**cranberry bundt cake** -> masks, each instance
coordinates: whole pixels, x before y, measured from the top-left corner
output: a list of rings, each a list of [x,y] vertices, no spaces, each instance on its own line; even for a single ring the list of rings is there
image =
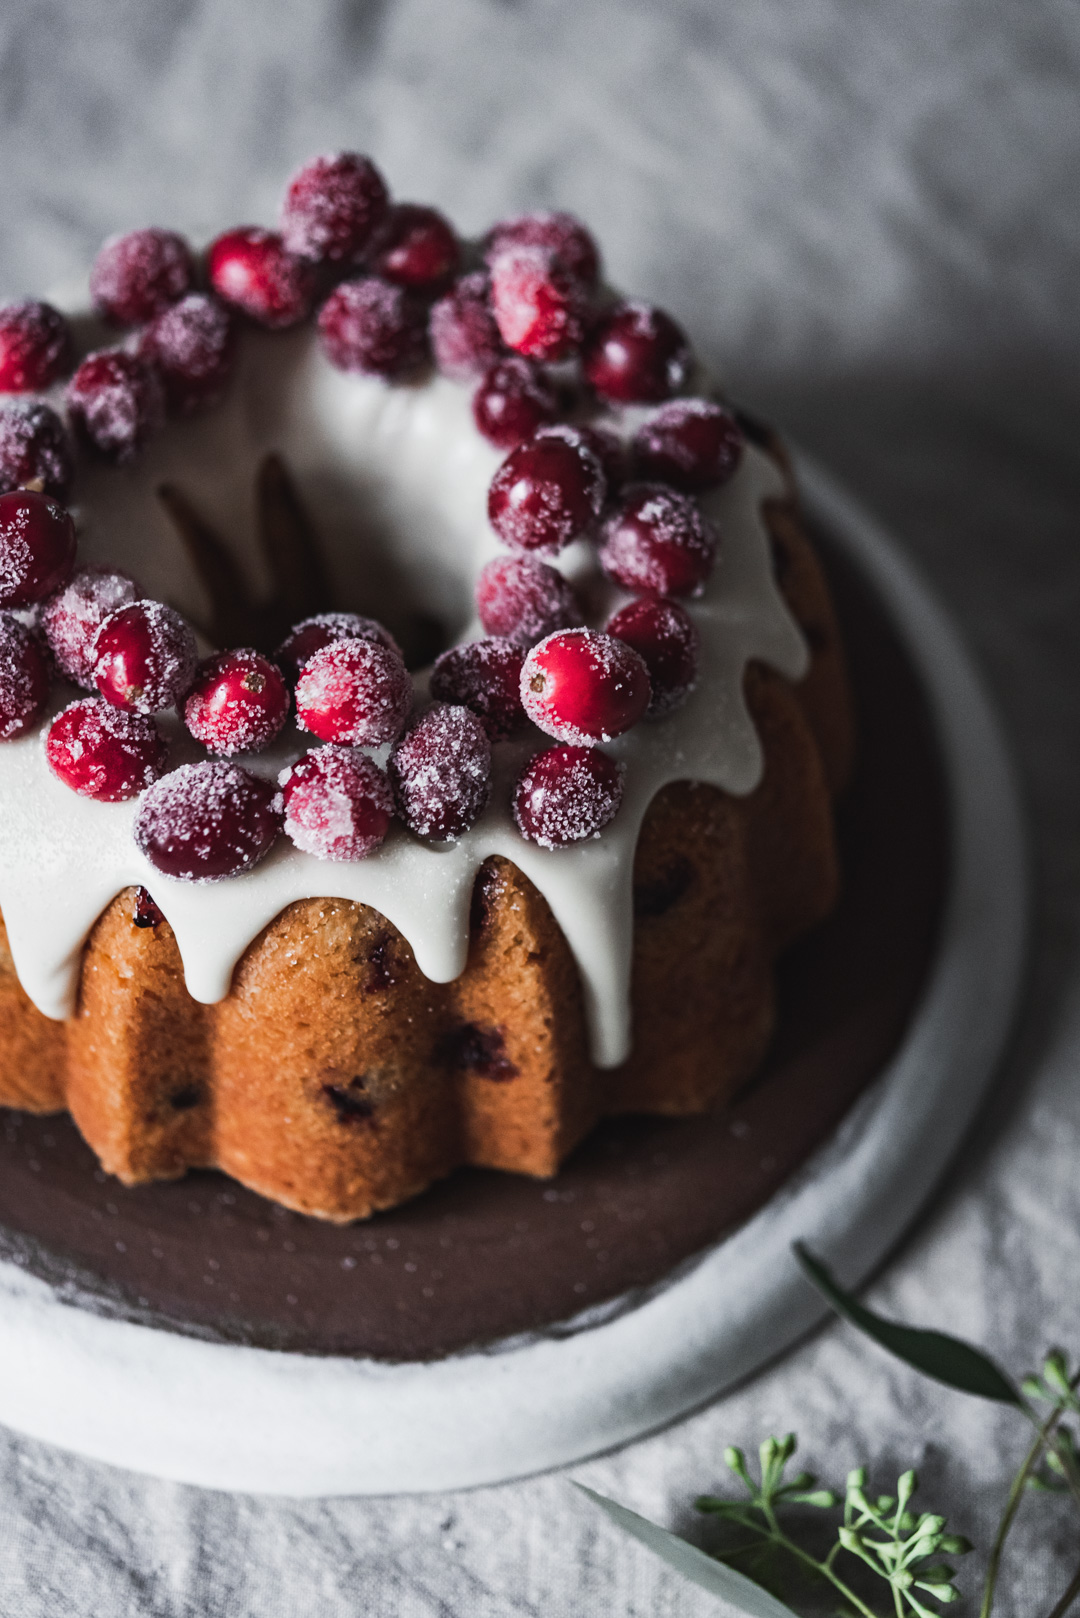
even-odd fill
[[[849,771],[852,727],[843,658],[830,601],[778,442],[724,402],[671,317],[605,286],[593,237],[568,214],[523,215],[466,244],[435,209],[393,202],[369,160],[345,153],[308,163],[288,186],[279,231],[236,228],[196,257],[181,236],[155,227],[109,240],[92,267],[89,298],[0,308],[1,388],[0,482],[0,1105],[70,1112],[105,1169],[131,1185],[211,1165],[294,1210],[343,1221],[401,1202],[462,1163],[548,1176],[603,1115],[629,1111],[692,1115],[724,1104],[752,1073],[771,1037],[775,957],[833,906],[838,883],[832,804]]]

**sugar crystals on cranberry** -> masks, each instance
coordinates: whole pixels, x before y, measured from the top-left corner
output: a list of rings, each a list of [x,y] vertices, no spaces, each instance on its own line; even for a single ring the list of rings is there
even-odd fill
[[[386,280],[403,287],[430,295],[447,283],[457,270],[460,257],[460,248],[454,229],[446,218],[434,208],[409,203],[392,205],[369,250],[368,261],[371,268]]]
[[[0,613],[0,740],[11,740],[23,735],[39,718],[49,696],[50,678],[45,656],[38,641],[28,629],[9,613]]]
[[[62,503],[66,499],[72,479],[72,455],[67,433],[58,415],[49,406],[35,402],[0,406],[0,493],[19,487],[33,486]]]
[[[664,401],[686,384],[691,369],[692,355],[685,333],[664,311],[637,300],[621,303],[598,320],[590,332],[585,347],[583,364],[586,378],[601,397],[620,403],[648,403]]]
[[[558,393],[550,378],[534,364],[520,355],[510,355],[499,361],[487,371],[474,395],[472,407],[475,424],[483,436],[498,448],[510,449],[532,435],[539,428],[556,420],[559,407]]]
[[[596,836],[614,818],[622,802],[625,772],[623,767],[597,747],[557,746],[536,755],[526,766],[516,784],[512,802],[513,815],[521,836],[548,849],[557,849]]]
[[[147,227],[109,238],[98,252],[90,272],[90,293],[95,306],[108,320],[117,325],[137,325],[151,320],[185,295],[193,286],[195,273],[191,252],[183,237],[172,231],[154,227]]]
[[[526,719],[520,696],[520,678],[524,652],[508,639],[488,638],[452,647],[436,659],[430,678],[430,693],[437,701],[466,707],[480,718],[492,742],[506,740],[524,725]]]
[[[598,459],[573,429],[559,426],[544,428],[509,453],[491,483],[488,501],[489,520],[502,541],[517,549],[554,554],[592,526],[601,511],[605,494],[605,479]]]
[[[533,647],[524,660],[520,680],[521,700],[530,719],[543,731],[561,741],[582,747],[611,740],[632,727],[644,716],[650,701],[650,684],[645,661],[628,645],[608,634],[585,628],[555,632]]]
[[[498,556],[486,564],[477,580],[475,599],[480,620],[487,634],[509,640],[526,649],[555,630],[582,626],[585,620],[582,606],[572,585],[557,569],[530,556]]]
[[[85,564],[77,568],[68,583],[44,602],[41,612],[40,623],[60,672],[67,678],[87,690],[94,689],[95,640],[102,623],[114,611],[139,599],[141,593],[135,582],[125,573]]]
[[[169,407],[179,415],[189,414],[215,403],[221,396],[232,373],[236,357],[236,318],[216,296],[193,292],[157,316],[141,335],[138,352],[155,366],[163,382]]]
[[[387,776],[372,759],[358,749],[329,745],[308,752],[279,775],[284,815],[284,830],[296,847],[321,859],[345,863],[365,858],[382,844],[394,814],[393,794]]]
[[[660,407],[639,429],[634,439],[634,452],[638,472],[643,478],[667,483],[685,492],[696,493],[722,485],[733,475],[739,464],[743,447],[743,436],[733,413],[716,402],[701,398],[676,399]]]
[[[491,792],[491,745],[482,721],[466,707],[436,703],[419,717],[390,756],[388,768],[400,817],[418,835],[440,841],[454,840],[470,828],[484,811]]]
[[[429,336],[436,365],[442,373],[456,380],[464,381],[484,374],[504,355],[505,349],[490,305],[490,280],[485,271],[475,271],[461,277],[449,291],[432,306],[429,317]]]
[[[330,612],[315,615],[296,624],[274,654],[274,660],[282,670],[288,683],[293,686],[308,661],[315,652],[337,640],[368,640],[377,642],[400,656],[400,649],[388,630],[376,620],[356,614],[344,612]]]
[[[587,295],[584,285],[551,248],[511,244],[499,249],[490,259],[492,307],[500,334],[510,348],[530,358],[546,361],[565,359],[580,347],[584,333]]]
[[[346,264],[356,261],[386,214],[389,200],[385,183],[372,161],[358,153],[343,152],[315,157],[298,170],[288,184],[281,215],[282,236],[289,251],[307,260]]]
[[[76,547],[76,535],[73,520],[65,508],[45,494],[17,488],[0,495],[0,607],[23,608],[36,604],[67,583],[73,571]]]
[[[52,306],[39,300],[26,300],[0,306],[0,392],[43,392],[67,372],[71,364],[72,344],[69,326],[63,315]]]
[[[318,650],[307,660],[296,685],[297,724],[322,740],[360,746],[376,746],[396,739],[401,733],[413,703],[412,683],[399,654],[378,642],[362,639],[336,640]]]
[[[696,626],[687,611],[677,602],[663,598],[644,597],[630,603],[614,615],[607,625],[607,633],[631,646],[642,658],[648,670],[651,688],[651,698],[646,717],[661,718],[682,704],[695,684],[698,670],[699,635]]]
[[[45,740],[46,759],[52,772],[76,793],[99,801],[116,802],[132,798],[152,784],[162,773],[167,751],[165,742],[151,718],[117,708],[99,698],[83,698],[69,705],[53,720]]]
[[[570,213],[559,211],[543,211],[517,216],[499,222],[489,232],[485,245],[485,256],[489,263],[504,249],[511,246],[540,247],[552,252],[572,275],[587,287],[593,286],[599,278],[599,253],[595,240],[585,226]]]
[[[692,499],[661,484],[643,483],[627,485],[601,526],[600,560],[606,573],[627,590],[658,595],[699,596],[713,568],[718,544],[716,529],[704,517]]]
[[[310,312],[315,290],[315,275],[311,265],[288,250],[280,235],[254,226],[245,226],[226,232],[209,245],[206,255],[207,275],[213,290],[225,303],[235,307],[259,324],[272,329],[283,329],[301,322]]]
[[[94,643],[94,681],[100,694],[115,706],[143,714],[152,714],[174,706],[190,687],[197,664],[197,648],[192,629],[176,611],[156,601],[142,600],[116,609],[104,619]]]
[[[322,348],[333,365],[342,370],[392,379],[417,371],[427,359],[427,315],[424,305],[402,288],[372,275],[359,280],[344,282],[327,299],[319,313],[318,325]]]
[[[224,756],[261,750],[276,736],[286,722],[289,706],[289,693],[279,668],[267,658],[253,649],[235,649],[213,655],[200,663],[184,702],[183,718],[190,733],[211,752]]]
[[[136,845],[155,869],[174,879],[205,883],[236,875],[251,868],[268,853],[281,829],[274,784],[235,765],[211,761],[181,766],[154,783],[145,793],[133,826]]]
[[[161,381],[154,367],[137,355],[119,348],[95,352],[82,361],[68,384],[66,398],[72,423],[84,441],[103,458],[117,464],[127,464],[161,424],[164,416],[164,397]]]

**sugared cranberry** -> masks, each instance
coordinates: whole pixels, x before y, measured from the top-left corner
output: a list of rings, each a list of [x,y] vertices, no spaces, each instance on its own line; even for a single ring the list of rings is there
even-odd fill
[[[504,354],[504,346],[490,305],[490,280],[484,271],[476,271],[461,277],[448,294],[433,305],[429,317],[429,334],[436,365],[443,374],[461,382],[483,374]]]
[[[413,704],[412,685],[401,656],[372,640],[350,639],[335,641],[315,652],[307,661],[296,685],[296,708],[298,725],[325,741],[374,747],[399,737]]]
[[[118,325],[137,325],[152,320],[189,291],[194,281],[194,265],[190,249],[184,239],[174,232],[149,226],[109,238],[103,245],[94,261],[90,274],[90,293],[96,308],[111,322]]]
[[[599,462],[570,429],[551,427],[542,430],[510,452],[495,476],[489,489],[488,512],[492,525],[504,543],[519,549],[554,554],[591,526],[601,510],[605,494],[605,482]]]
[[[644,303],[634,301],[621,304],[597,321],[585,344],[584,369],[587,380],[602,397],[622,403],[647,403],[664,401],[684,385],[690,373],[692,354],[684,331],[663,311]]]
[[[632,647],[643,660],[648,670],[652,696],[647,713],[650,718],[660,717],[674,710],[684,701],[696,682],[698,665],[699,637],[696,626],[684,608],[674,601],[661,598],[642,598],[625,606],[609,621],[606,632]]]
[[[0,740],[13,739],[25,733],[40,716],[49,695],[50,681],[46,658],[38,641],[29,630],[14,617],[6,613],[0,613]]]
[[[629,484],[602,525],[600,559],[606,573],[626,589],[657,595],[699,595],[713,568],[719,536],[690,498],[659,484]]]
[[[34,299],[0,306],[0,392],[41,392],[63,376],[70,366],[72,350],[70,330],[64,317],[49,304]]]
[[[571,214],[564,212],[536,212],[498,222],[489,233],[485,243],[485,257],[489,263],[504,249],[511,246],[541,247],[552,252],[572,275],[586,286],[595,285],[599,275],[599,253],[594,239],[584,225]]]
[[[608,497],[616,492],[627,480],[630,475],[628,449],[615,432],[606,427],[590,425],[578,425],[574,428],[579,440],[598,458],[606,479]]]
[[[232,305],[263,326],[273,329],[283,329],[301,322],[310,311],[315,289],[315,275],[310,265],[289,251],[279,235],[254,226],[237,228],[218,237],[206,251],[207,274],[212,288],[225,303]]]
[[[121,710],[97,698],[83,698],[69,705],[52,722],[45,741],[46,759],[54,774],[76,793],[99,801],[116,802],[132,798],[156,781],[163,771],[167,750],[165,742],[151,718]]]
[[[174,413],[186,415],[211,405],[221,397],[234,368],[236,356],[236,318],[229,309],[213,296],[194,292],[158,316],[143,333],[139,345],[140,354],[154,364],[163,382],[168,403]]]
[[[483,436],[498,448],[510,449],[532,435],[541,426],[554,422],[558,414],[558,395],[550,379],[531,362],[520,355],[511,355],[496,363],[485,375],[473,398],[473,414],[476,425]]]
[[[587,297],[582,283],[551,249],[539,246],[510,246],[493,255],[490,263],[492,307],[500,334],[509,347],[530,358],[549,361],[565,358],[579,348],[583,337]]]
[[[62,502],[66,499],[72,476],[71,450],[66,432],[58,415],[45,404],[36,403],[0,406],[0,492],[23,486],[37,486],[46,494]]]
[[[154,928],[164,922],[166,918],[146,888],[140,885],[136,891],[136,898],[132,919],[135,926],[141,929]]]
[[[309,752],[280,774],[285,832],[299,849],[320,859],[343,862],[363,859],[383,842],[394,813],[393,793],[386,775],[370,757],[355,749],[329,745]]]
[[[721,485],[731,477],[739,464],[743,447],[743,435],[733,414],[722,406],[704,398],[673,400],[660,408],[639,429],[633,442],[638,472],[645,478],[667,483],[685,492],[694,493]]]
[[[147,791],[134,822],[134,835],[137,846],[155,869],[175,879],[206,883],[249,870],[269,852],[280,830],[273,784],[235,765],[209,761],[179,767],[153,784]]]
[[[541,729],[560,741],[583,746],[611,740],[629,729],[643,717],[650,703],[650,685],[646,665],[636,651],[611,635],[589,629],[557,631],[529,650],[522,668],[520,686],[522,702],[530,719]]]
[[[506,740],[525,723],[525,715],[520,698],[520,677],[524,653],[522,648],[505,639],[489,638],[453,647],[436,659],[430,679],[430,693],[437,701],[466,707],[480,718],[492,742]]]
[[[75,527],[70,514],[48,495],[27,490],[13,490],[0,495],[0,607],[24,608],[39,602],[67,583],[74,566],[76,543]]]
[[[373,276],[340,284],[320,310],[318,324],[323,349],[331,363],[342,370],[391,378],[415,371],[424,363],[427,353],[426,313],[422,305],[401,288]]]
[[[142,714],[152,714],[176,705],[190,686],[197,666],[197,649],[193,632],[183,618],[172,609],[156,601],[140,600],[113,611],[102,623],[94,643],[94,682],[101,695],[115,706]]]
[[[560,745],[536,755],[525,768],[516,785],[513,798],[513,817],[522,836],[550,850],[594,837],[615,817],[623,797],[624,768],[599,749]]]
[[[281,671],[267,658],[252,649],[236,649],[214,655],[201,662],[184,703],[183,717],[189,732],[211,752],[225,756],[262,749],[279,733],[287,718],[290,698]]]
[[[443,841],[457,838],[473,825],[485,809],[491,791],[491,746],[481,720],[466,707],[436,704],[421,715],[392,753],[388,765],[399,815],[410,829],[421,836]]]
[[[367,640],[377,642],[400,656],[400,649],[388,630],[375,620],[357,614],[342,612],[331,612],[313,616],[296,624],[274,654],[274,658],[291,686],[295,684],[307,662],[315,652],[337,640]]]
[[[460,257],[460,248],[453,228],[447,219],[434,208],[413,204],[397,204],[391,208],[370,249],[368,261],[373,271],[388,281],[406,288],[429,294],[446,284],[457,270]]]
[[[95,641],[102,623],[112,612],[139,599],[141,592],[135,582],[126,574],[95,566],[80,566],[67,585],[49,598],[42,607],[40,622],[59,670],[67,678],[87,690],[94,690]]]
[[[314,158],[295,173],[288,185],[281,213],[282,234],[289,250],[305,259],[343,264],[356,260],[383,219],[388,207],[388,192],[382,177],[369,159],[356,153],[343,152]]]
[[[475,599],[481,623],[488,634],[506,639],[526,649],[555,630],[584,625],[584,613],[572,585],[557,569],[528,556],[496,557],[485,565],[477,581]]]
[[[72,421],[86,442],[104,458],[117,464],[126,464],[161,424],[164,414],[164,398],[161,382],[154,368],[138,356],[120,349],[92,353],[79,366],[67,387],[66,396]]]

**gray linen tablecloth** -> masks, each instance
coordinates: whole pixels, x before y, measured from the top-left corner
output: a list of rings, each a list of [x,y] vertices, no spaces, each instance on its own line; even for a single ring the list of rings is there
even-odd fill
[[[1080,18],[1074,3],[990,7],[973,0],[755,0],[169,0],[9,0],[0,10],[0,289],[17,296],[81,273],[104,233],[153,221],[203,234],[240,218],[272,220],[284,174],[310,153],[345,145],[373,152],[398,195],[437,202],[467,231],[528,205],[571,207],[596,227],[615,280],[672,308],[738,393],[771,413],[865,497],[921,562],[965,628],[1006,718],[1022,766],[1037,843],[1038,928],[1026,1014],[997,1099],[936,1202],[870,1294],[884,1310],[963,1331],[1020,1371],[1054,1340],[1080,1351],[1080,991],[1080,840],[1080,640],[1078,211]],[[294,1504],[216,1495],[123,1475],[7,1434],[0,1439],[0,1612],[6,1618],[338,1615],[701,1615],[720,1610],[599,1522],[559,1476],[455,1497]],[[909,1376],[846,1328],[831,1326],[713,1408],[576,1474],[666,1524],[689,1530],[693,1494],[720,1481],[722,1446],[797,1426],[808,1462],[837,1475],[859,1458],[873,1459],[881,1483],[915,1463],[931,1498],[983,1546],[1024,1439],[1012,1417]],[[1005,1580],[1004,1614],[1045,1612],[1080,1554],[1075,1522],[1057,1504],[1025,1511]]]

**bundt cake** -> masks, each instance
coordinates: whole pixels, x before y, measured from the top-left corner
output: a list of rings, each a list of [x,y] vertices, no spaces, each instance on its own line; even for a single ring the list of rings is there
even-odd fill
[[[466,245],[434,209],[391,203],[371,162],[342,153],[307,165],[289,185],[279,233],[245,227],[218,238],[199,261],[175,233],[146,229],[106,242],[90,276],[92,310],[30,302],[0,308],[0,388],[21,396],[0,409],[0,1105],[42,1112],[68,1109],[105,1169],[130,1185],[212,1165],[291,1209],[344,1222],[399,1203],[463,1163],[547,1177],[603,1115],[629,1111],[692,1115],[722,1105],[752,1074],[772,1034],[775,957],[832,907],[839,883],[832,806],[851,765],[851,708],[835,618],[780,445],[710,386],[674,320],[605,287],[593,238],[568,214],[528,214]]]

